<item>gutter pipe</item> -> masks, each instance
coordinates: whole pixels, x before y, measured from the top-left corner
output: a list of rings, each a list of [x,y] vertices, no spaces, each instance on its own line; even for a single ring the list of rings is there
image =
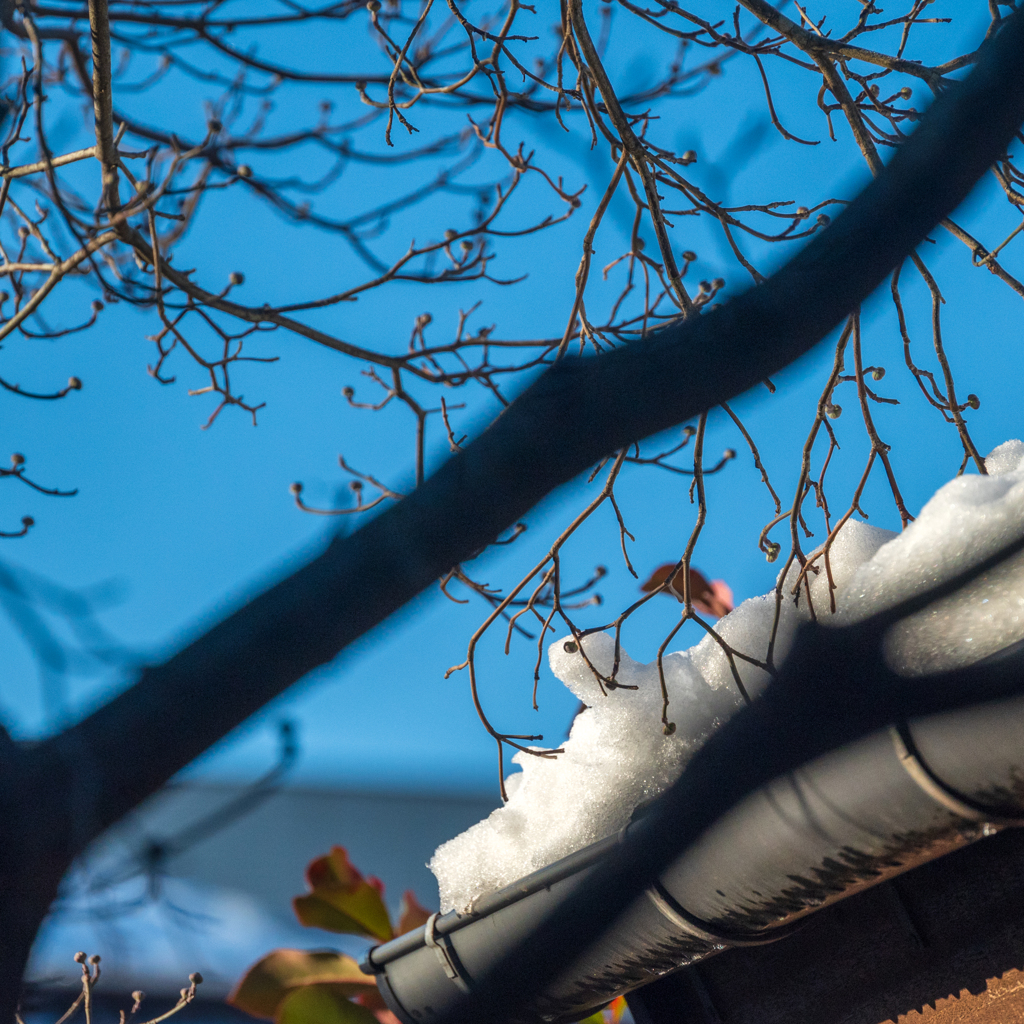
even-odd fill
[[[579,958],[515,1017],[521,1024],[563,1024],[581,1019],[620,995],[729,948],[775,942],[800,927],[801,919],[817,910],[1007,827],[1024,825],[1024,697],[1015,697],[918,719],[879,731],[821,757],[749,794],[673,862],[598,941],[583,949]],[[585,886],[607,853],[635,826],[633,822],[623,830],[477,901],[467,910],[432,916],[425,926],[369,951],[363,970],[376,974],[379,991],[402,1024],[429,1024],[436,1020],[469,1020],[474,979],[484,977],[511,947],[525,940],[570,892]]]

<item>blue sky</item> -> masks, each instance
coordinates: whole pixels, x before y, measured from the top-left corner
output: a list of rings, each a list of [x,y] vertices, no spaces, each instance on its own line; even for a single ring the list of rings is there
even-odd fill
[[[86,386],[61,403],[33,403],[0,393],[4,444],[26,455],[34,480],[80,489],[74,499],[45,498],[7,481],[0,493],[4,529],[28,513],[38,524],[27,538],[0,546],[1,563],[75,589],[105,584],[100,620],[137,661],[162,657],[316,548],[334,523],[296,511],[287,485],[301,479],[311,504],[331,504],[343,486],[337,455],[398,485],[411,479],[410,416],[397,409],[375,414],[349,409],[340,392],[348,384],[368,395],[359,366],[305,340],[278,332],[261,337],[258,351],[280,361],[243,370],[245,397],[267,402],[257,426],[230,410],[204,432],[210,399],[185,394],[204,381],[185,360],[171,364],[178,381],[164,388],[148,377],[154,317],[120,306],[108,308],[95,330],[58,342],[11,339],[0,354],[0,374],[41,389],[77,374]],[[445,668],[464,659],[466,640],[487,611],[481,602],[453,605],[435,592],[386,623],[321,674],[299,684],[189,770],[233,779],[258,774],[275,756],[274,722],[285,716],[298,722],[303,753],[294,778],[304,783],[353,787],[492,791],[496,782],[495,746],[476,721],[464,673],[443,679]],[[656,129],[668,144],[698,151],[694,179],[717,197],[736,202],[783,198],[805,203],[851,194],[867,175],[845,127],[837,122],[838,143],[829,142],[805,72],[770,65],[778,114],[792,133],[823,141],[815,148],[784,143],[767,122],[757,69],[735,60],[708,92],[661,106]],[[530,276],[514,289],[397,287],[308,318],[358,344],[403,348],[415,315],[430,310],[441,338],[461,309],[481,299],[474,325],[496,323],[502,337],[560,334],[570,306],[580,238],[608,175],[608,154],[589,148],[589,133],[577,114],[568,135],[535,118],[516,115],[505,134],[524,137],[569,182],[589,185],[578,216],[553,231],[503,247],[495,273]],[[338,239],[284,224],[278,216],[232,189],[216,195],[176,259],[216,290],[233,270],[245,272],[242,301],[283,301],[322,294],[364,275]],[[926,252],[946,296],[943,331],[961,393],[977,392],[982,405],[969,421],[982,452],[1021,434],[1022,301],[986,271],[971,268],[968,250],[939,234]],[[865,309],[865,359],[890,370],[877,389],[903,403],[873,410],[912,512],[959,466],[957,436],[921,398],[905,368],[891,305],[883,293]],[[711,415],[706,444],[709,459],[731,446],[740,456],[708,483],[709,518],[694,561],[708,576],[725,578],[740,599],[767,591],[776,573],[756,548],[757,533],[774,511],[735,429],[720,412]],[[823,347],[779,376],[776,396],[759,390],[735,402],[784,501],[792,494],[802,445],[831,356]],[[0,618],[3,660],[0,714],[20,736],[33,736],[79,715],[126,683],[125,667],[73,677],[63,712],[45,706],[38,668],[9,618]],[[498,728],[562,738],[576,702],[544,669],[538,713],[531,710],[533,646],[519,641],[506,659],[495,642],[481,652],[482,697]],[[636,539],[630,553],[641,575],[681,553],[693,521],[686,479],[627,470],[619,497]],[[584,626],[601,621],[637,596],[637,584],[623,567],[614,520],[604,508],[571,543],[567,579],[583,580],[598,563],[611,570],[600,586],[605,606],[579,613]],[[532,512],[524,539],[481,560],[481,578],[507,585],[546,548],[555,532],[595,489],[577,480]],[[836,426],[844,447],[830,473],[837,508],[852,491],[868,453],[851,391]],[[465,220],[465,202],[444,195],[393,222],[391,252]],[[193,136],[202,132],[201,89],[183,86],[177,94],[123,100],[152,124],[165,118]],[[726,276],[731,290],[747,286],[706,224],[686,222],[674,237],[699,253],[695,277]],[[678,613],[673,602],[663,598],[624,634],[631,656],[648,662]],[[986,183],[960,217],[992,246],[1013,226],[994,187]],[[314,204],[326,213],[364,205],[381,185],[373,172],[356,170]],[[648,40],[615,36],[610,64],[622,85],[635,85],[649,72]],[[626,251],[632,206],[619,197],[598,239],[597,267]],[[925,290],[907,277],[904,295],[920,362],[928,362],[930,308]],[[863,504],[876,525],[900,525],[880,472],[875,471]],[[74,320],[94,293],[66,288],[46,313],[50,321]],[[960,27],[921,27],[977,39],[984,26],[984,3]],[[301,56],[315,66],[334,59],[331,40],[303,41]],[[320,98],[300,91],[272,116],[286,123]],[[792,251],[749,245],[750,255],[768,270]],[[428,443],[431,466],[444,460],[448,446],[437,430]],[[482,400],[466,412],[466,425],[480,424],[491,407]],[[417,112],[425,136],[441,123],[439,113]],[[542,209],[549,199],[530,181],[529,209]],[[677,637],[681,648],[700,638],[689,625]],[[379,127],[361,143],[385,151]],[[67,146],[75,145],[81,129],[67,121]],[[485,162],[467,180],[488,180]],[[317,156],[300,170],[315,174]],[[414,144],[398,131],[397,147]]]

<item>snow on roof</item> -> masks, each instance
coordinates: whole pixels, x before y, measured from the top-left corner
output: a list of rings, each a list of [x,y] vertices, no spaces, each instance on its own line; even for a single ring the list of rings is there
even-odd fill
[[[519,753],[512,759],[520,768],[506,779],[509,801],[470,829],[439,847],[429,865],[438,880],[442,911],[467,908],[473,901],[625,827],[636,809],[666,790],[710,733],[744,704],[723,649],[710,634],[694,647],[663,658],[670,719],[678,728],[668,736],[661,727],[662,699],[657,663],[639,664],[622,651],[616,689],[601,687],[570,635],[549,647],[551,671],[589,707],[575,719],[563,753],[552,759]],[[1015,439],[997,447],[985,461],[989,476],[959,476],[942,487],[901,535],[850,519],[835,537],[829,552],[838,623],[856,620],[937,584],[991,554],[1024,532],[1024,443]],[[886,652],[896,670],[923,674],[976,660],[1024,637],[1024,555],[1020,555],[892,630]],[[775,591],[747,600],[717,623],[717,632],[733,649],[764,661],[776,610]],[[775,664],[782,661],[799,623],[810,616],[805,594],[798,603],[783,601],[775,649]],[[603,676],[612,674],[614,637],[601,632],[583,638],[584,654]],[[820,619],[830,614],[827,572],[809,575],[811,600]],[[754,698],[768,683],[769,673],[741,660],[735,662],[746,691]]]

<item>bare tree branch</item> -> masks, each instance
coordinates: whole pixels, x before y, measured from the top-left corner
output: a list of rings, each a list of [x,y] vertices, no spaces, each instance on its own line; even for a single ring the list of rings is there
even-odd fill
[[[643,340],[593,358],[565,358],[542,375],[494,424],[406,498],[254,598],[162,665],[146,668],[135,685],[75,726],[34,746],[0,741],[0,810],[6,834],[18,838],[0,847],[0,1020],[12,1020],[19,980],[32,939],[66,868],[88,842],[254,712],[410,601],[459,562],[481,550],[552,490],[616,450],[729,400],[800,357],[864,300],[964,198],[993,162],[1000,158],[1024,117],[1024,14],[1014,14],[994,38],[968,81],[938,99],[912,138],[835,222],[769,280],[711,313],[680,320]]]

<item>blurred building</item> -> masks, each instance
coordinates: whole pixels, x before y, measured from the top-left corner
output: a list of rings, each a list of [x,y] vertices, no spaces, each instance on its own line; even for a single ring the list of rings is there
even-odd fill
[[[438,907],[437,886],[425,865],[436,847],[488,814],[498,801],[487,797],[424,792],[349,792],[326,789],[281,787],[248,808],[245,788],[223,784],[188,783],[169,786],[97,842],[67,881],[66,892],[39,935],[29,975],[40,991],[74,988],[81,969],[72,960],[77,950],[101,954],[104,977],[97,991],[128,992],[140,988],[153,995],[177,993],[192,970],[204,973],[203,996],[222,997],[251,963],[275,947],[336,948],[359,955],[367,944],[360,939],[299,927],[291,908],[291,898],[305,891],[305,864],[335,844],[345,846],[356,868],[383,880],[388,904],[395,911],[404,891],[410,888],[426,907]]]

